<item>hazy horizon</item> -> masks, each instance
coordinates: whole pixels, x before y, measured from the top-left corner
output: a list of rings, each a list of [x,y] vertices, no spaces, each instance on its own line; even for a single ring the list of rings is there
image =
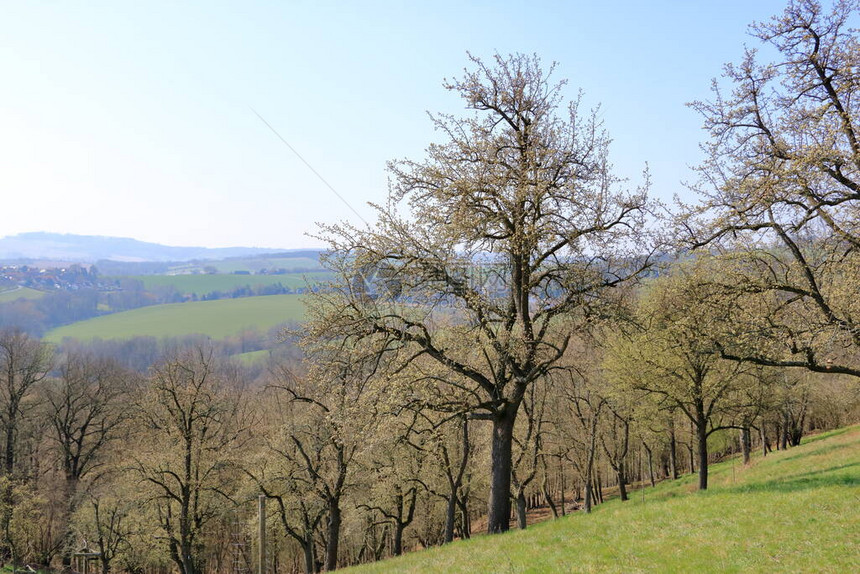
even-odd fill
[[[129,236],[118,236],[89,233],[74,233],[58,232],[47,230],[34,230],[32,231],[24,231],[8,235],[0,236],[0,241],[10,239],[14,239],[23,236],[43,234],[48,235],[60,235],[72,237],[79,237],[99,239],[109,239],[128,240],[167,247],[194,248],[216,249],[233,248],[242,248],[265,249],[289,251],[314,250],[320,249],[323,247],[317,246],[253,245],[228,245],[216,247],[210,247],[199,244],[171,244],[154,241],[148,241]]]

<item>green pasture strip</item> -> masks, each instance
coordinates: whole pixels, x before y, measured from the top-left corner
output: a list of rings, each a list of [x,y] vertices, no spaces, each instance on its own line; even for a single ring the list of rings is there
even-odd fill
[[[263,268],[283,268],[288,270],[299,269],[315,269],[320,268],[320,264],[316,259],[305,257],[275,257],[271,258],[231,259],[211,263],[222,273],[230,273],[243,270],[254,271]]]
[[[60,327],[49,332],[43,339],[57,343],[68,337],[81,340],[104,339],[127,339],[135,336],[176,337],[194,334],[204,334],[216,340],[236,334],[245,329],[254,328],[265,331],[287,321],[301,321],[304,317],[304,307],[301,295],[272,295],[152,306],[95,318]]]
[[[263,349],[265,350],[252,351],[238,354],[232,356],[243,364],[250,365],[260,363],[266,363],[271,355],[271,351]]]
[[[155,275],[127,276],[128,279],[140,280],[146,290],[173,287],[179,294],[194,294],[202,296],[215,291],[228,292],[244,286],[254,287],[280,284],[291,289],[297,289],[332,277],[331,273],[321,272],[310,272],[304,274],[296,273],[276,275],[201,274]]]
[[[45,292],[25,287],[20,287],[22,288],[4,290],[0,291],[0,303],[15,301],[22,298],[27,299],[37,299],[44,296]]]

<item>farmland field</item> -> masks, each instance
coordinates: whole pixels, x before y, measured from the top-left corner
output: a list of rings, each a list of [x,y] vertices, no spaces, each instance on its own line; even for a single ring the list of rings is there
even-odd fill
[[[255,272],[263,268],[283,268],[288,270],[303,269],[321,269],[319,261],[309,257],[257,257],[245,259],[230,259],[214,262],[213,265],[222,273],[231,273],[238,270],[246,270]]]
[[[45,293],[37,290],[25,287],[21,287],[0,291],[0,303],[4,303],[17,300],[21,298],[30,299],[34,299],[41,298]]]
[[[176,337],[194,334],[202,334],[218,339],[237,334],[245,329],[254,328],[264,331],[288,321],[300,321],[304,316],[304,308],[301,295],[273,295],[151,306],[95,318],[54,329],[45,336],[46,341],[59,342],[68,337],[82,340],[131,338],[135,336]]]
[[[151,290],[159,288],[174,287],[180,294],[194,294],[201,296],[216,291],[228,292],[240,287],[247,286],[254,287],[280,284],[291,289],[303,288],[308,284],[331,278],[333,274],[325,272],[311,272],[303,274],[296,273],[277,275],[204,274],[158,275],[148,275],[130,276],[126,278],[142,281],[145,290]]]
[[[255,274],[264,268],[269,270],[280,268],[292,272],[299,270],[323,270],[318,260],[312,257],[278,255],[266,256],[259,256],[243,258],[231,258],[222,260],[201,262],[197,261],[171,266],[172,271],[177,273],[199,271],[205,267],[212,267],[222,274],[228,274],[238,271],[247,271]]]

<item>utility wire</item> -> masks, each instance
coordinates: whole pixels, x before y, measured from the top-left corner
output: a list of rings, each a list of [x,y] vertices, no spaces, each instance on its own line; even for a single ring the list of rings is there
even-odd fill
[[[249,106],[251,110],[275,135],[281,141],[314,173],[318,179],[334,193],[336,197],[340,199],[360,220],[369,226],[369,224],[349,202],[315,169],[290,143],[286,141],[284,137],[268,122],[253,108]]]

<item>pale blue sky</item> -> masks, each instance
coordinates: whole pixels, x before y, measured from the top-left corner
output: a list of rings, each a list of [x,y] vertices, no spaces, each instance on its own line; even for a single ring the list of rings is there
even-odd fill
[[[387,191],[385,161],[400,157],[420,158],[427,144],[441,137],[433,131],[425,111],[462,112],[461,101],[441,87],[443,78],[457,76],[467,64],[466,50],[482,57],[513,52],[536,52],[547,63],[558,60],[557,78],[567,78],[569,95],[582,88],[588,106],[599,104],[613,141],[612,158],[619,174],[638,180],[646,161],[651,167],[654,195],[666,199],[685,191],[680,181],[692,178],[688,165],[698,162],[701,119],[683,103],[709,97],[710,79],[719,75],[723,63],[741,58],[748,23],[782,12],[784,1],[719,1],[491,2],[214,2],[28,2],[0,0],[0,191],[3,197],[0,236],[36,231],[122,236],[174,245],[301,247],[321,244],[304,234],[315,231],[315,223],[357,218],[251,111],[255,108],[365,219],[373,218],[365,202],[383,202]]]

